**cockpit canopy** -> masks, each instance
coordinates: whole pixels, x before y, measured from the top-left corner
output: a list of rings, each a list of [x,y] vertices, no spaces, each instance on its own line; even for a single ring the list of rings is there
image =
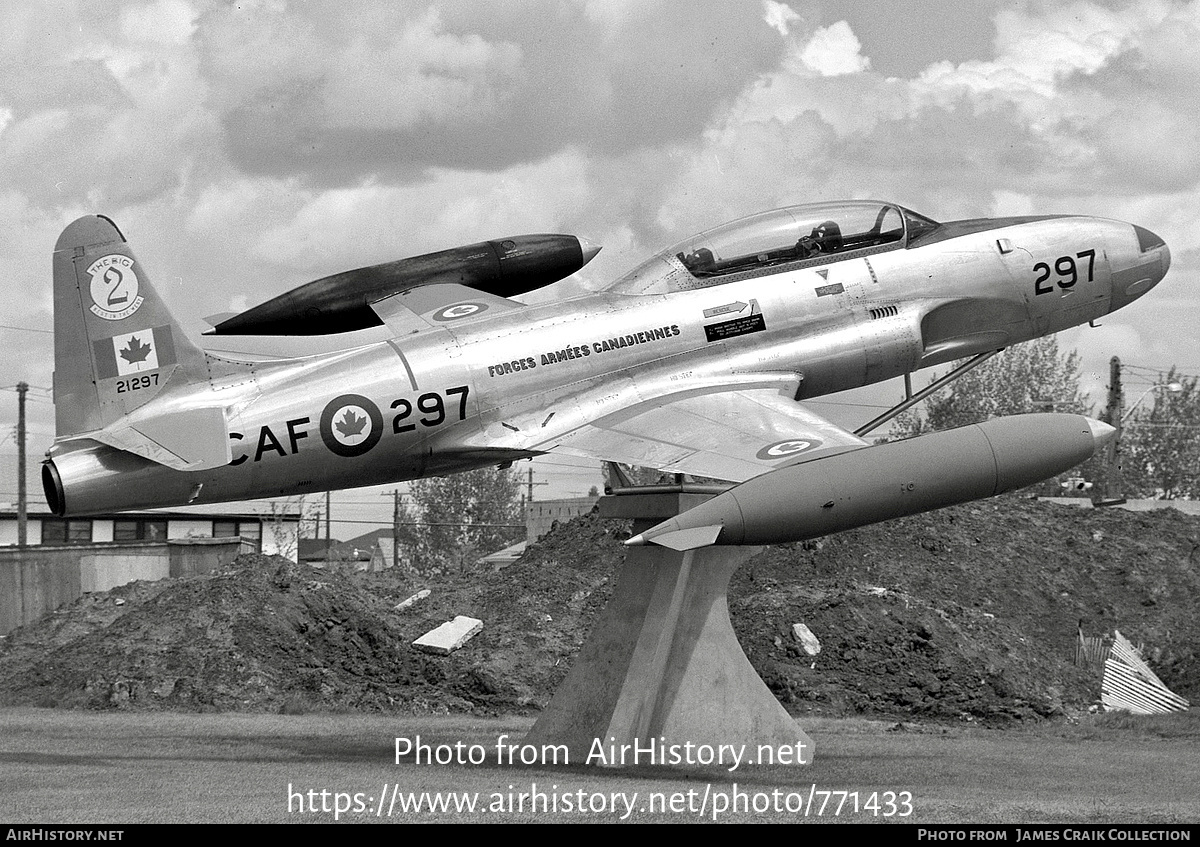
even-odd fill
[[[758,214],[709,230],[670,248],[667,255],[674,256],[695,277],[705,277],[729,274],[787,263],[823,264],[841,258],[843,254],[863,255],[906,246],[913,239],[939,226],[936,222],[898,206],[872,201],[851,201],[788,207]]]
[[[648,293],[718,285],[742,274],[753,276],[770,267],[772,273],[782,266],[808,267],[907,247],[940,227],[939,223],[900,206],[876,201],[844,201],[793,206],[749,216],[696,235],[663,251],[613,283],[609,289],[629,293]]]

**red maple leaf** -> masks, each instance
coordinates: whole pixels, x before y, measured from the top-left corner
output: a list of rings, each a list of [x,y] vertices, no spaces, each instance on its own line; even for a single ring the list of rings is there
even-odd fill
[[[361,434],[367,422],[366,416],[360,417],[356,416],[352,409],[347,409],[343,418],[334,424],[337,429],[343,436],[349,437]]]
[[[143,345],[136,336],[131,336],[125,348],[120,351],[120,356],[130,364],[144,362],[152,349],[151,345]]]

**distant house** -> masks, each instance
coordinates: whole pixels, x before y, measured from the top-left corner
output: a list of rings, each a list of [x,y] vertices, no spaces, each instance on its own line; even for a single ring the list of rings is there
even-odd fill
[[[526,503],[526,542],[532,544],[549,532],[556,521],[565,523],[577,517],[591,512],[599,500],[598,496],[535,501]]]
[[[524,553],[527,547],[527,542],[522,541],[493,553],[480,559],[479,564],[498,570],[517,561]]]
[[[298,545],[300,561],[318,564],[328,561],[340,563],[357,563],[359,570],[384,570],[392,567],[395,561],[402,570],[410,568],[409,551],[402,544],[397,561],[393,557],[393,529],[389,525],[368,532],[346,541],[315,539],[301,539]],[[599,500],[597,496],[527,502],[525,508],[526,541],[491,553],[478,561],[490,566],[504,566],[519,557],[527,545],[535,542],[550,531],[556,522],[564,523],[592,511]]]
[[[47,512],[30,512],[27,519],[27,545],[66,546],[113,542],[167,541],[188,538],[241,538],[246,549],[270,555],[281,555],[296,560],[299,543],[300,515],[298,511],[286,511],[275,514],[240,512],[207,512],[179,510],[113,513],[82,517],[62,518]],[[17,513],[11,509],[0,512],[0,546],[16,546],[18,542]]]
[[[366,569],[373,556],[377,556],[380,539],[386,537],[390,543],[392,532],[391,526],[383,529],[377,529],[347,541],[316,539],[301,539],[299,543],[299,560],[317,565],[329,562],[344,564],[351,563],[359,563],[362,569]]]

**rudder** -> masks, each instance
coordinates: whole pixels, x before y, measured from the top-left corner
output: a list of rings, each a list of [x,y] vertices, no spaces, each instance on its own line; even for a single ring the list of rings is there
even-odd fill
[[[145,404],[168,387],[206,379],[205,353],[193,345],[158,295],[116,224],[102,216],[86,216],[68,225],[56,243],[53,262],[55,333],[55,363],[54,390],[58,439],[100,430]]]

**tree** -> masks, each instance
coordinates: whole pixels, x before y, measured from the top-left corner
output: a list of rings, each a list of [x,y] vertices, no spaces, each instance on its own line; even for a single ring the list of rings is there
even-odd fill
[[[411,505],[405,507],[401,521],[415,523],[399,540],[411,548],[413,565],[423,570],[433,567],[452,568],[462,571],[471,567],[478,558],[514,543],[524,537],[524,525],[518,502],[519,478],[509,469],[486,468],[470,472],[414,481],[410,486]]]
[[[1061,356],[1055,336],[1046,336],[1005,350],[954,381],[947,390],[927,399],[924,417],[913,409],[897,417],[892,428],[892,437],[904,437],[977,423],[993,418],[1025,413],[1050,411],[1089,414],[1092,409],[1080,392],[1079,355],[1074,351]]]
[[[928,399],[924,416],[914,408],[897,417],[891,431],[891,438],[902,438],[982,422],[991,418],[1035,412],[1056,412],[1091,414],[1091,406],[1081,394],[1079,356],[1074,350],[1065,355],[1060,354],[1055,336],[1048,336],[1005,349],[951,383],[948,389]],[[1094,456],[1073,472],[1096,486],[1103,486],[1106,476],[1105,455]],[[1038,494],[1057,495],[1062,493],[1056,481],[1052,480],[1033,488]]]
[[[1168,499],[1191,499],[1200,496],[1200,441],[1196,438],[1200,427],[1200,392],[1197,377],[1179,376],[1173,366],[1168,373],[1159,377],[1152,390],[1153,402],[1148,407],[1138,406],[1123,425],[1120,449],[1122,472],[1126,496]]]
[[[301,536],[305,519],[303,497],[269,501],[269,515],[262,520],[264,536],[270,536],[270,543],[260,545],[274,549],[275,554],[288,558],[296,558],[298,554],[299,539]],[[294,516],[297,518],[293,529],[292,522],[287,519]],[[267,542],[268,538],[263,537],[259,542]]]

